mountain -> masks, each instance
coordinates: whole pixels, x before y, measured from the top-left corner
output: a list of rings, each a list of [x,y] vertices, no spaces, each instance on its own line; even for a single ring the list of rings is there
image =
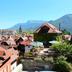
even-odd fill
[[[66,15],[65,15],[53,21],[54,20],[48,21],[48,22],[56,26],[57,27],[59,27],[59,23],[62,30],[65,29],[68,31],[70,31],[72,34],[72,14],[68,14]],[[34,31],[35,30],[45,22],[47,21],[43,21],[35,20],[37,21],[32,20],[34,21],[28,21],[25,23],[21,23],[17,24],[9,29],[15,29],[15,30],[19,29],[20,25],[21,26],[23,30],[28,31]]]
[[[61,30],[65,29],[70,32],[72,33],[72,14],[66,14],[68,15],[63,15],[65,16],[61,17],[58,19],[54,21],[49,21],[50,23],[55,25],[55,26],[59,27],[59,23],[60,24]]]
[[[46,21],[40,21],[34,20],[32,21],[28,21],[25,23],[19,23],[14,26],[8,29],[18,30],[21,25],[21,28],[25,31],[34,31],[36,29]]]

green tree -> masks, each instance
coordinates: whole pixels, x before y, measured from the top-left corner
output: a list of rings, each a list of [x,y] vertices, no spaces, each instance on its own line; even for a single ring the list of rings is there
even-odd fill
[[[62,34],[69,34],[70,36],[70,32],[65,29],[61,31],[64,33]]]
[[[72,52],[72,45],[65,43],[60,43],[58,44],[54,44],[50,47],[52,48],[60,55],[67,56],[65,55],[70,55]]]
[[[62,36],[62,35],[58,36],[56,38],[57,41],[62,42],[63,41]]]
[[[71,64],[66,61],[66,57],[62,56],[60,56],[56,58],[55,63],[53,69],[54,70],[58,72],[71,72],[72,71],[72,67]]]
[[[22,27],[20,25],[19,30],[20,35],[22,32]]]

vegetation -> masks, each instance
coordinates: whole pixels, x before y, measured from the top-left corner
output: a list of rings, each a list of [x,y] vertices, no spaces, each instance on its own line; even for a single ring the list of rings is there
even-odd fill
[[[71,64],[66,61],[66,57],[62,56],[58,56],[60,57],[56,58],[55,63],[53,69],[54,70],[58,72],[71,72],[72,70],[72,68]]]
[[[70,36],[70,32],[65,29],[61,31],[64,33],[62,34],[69,34]]]
[[[54,58],[54,63],[53,70],[60,72],[71,72],[72,70],[72,65],[71,67],[72,61],[71,62],[72,58],[72,46],[69,42],[69,41],[64,40],[63,41],[62,36],[59,36],[55,39],[57,39],[57,41],[61,42],[57,44],[53,44],[51,47],[51,49],[52,47],[55,52],[56,52],[56,56],[52,58]]]
[[[25,57],[33,57],[33,56],[32,52],[27,52],[26,54],[25,52]]]
[[[61,42],[63,41],[62,36],[61,34],[60,36],[58,36],[56,37],[56,41]]]
[[[46,64],[44,63],[50,64],[52,64],[50,65],[54,68],[52,69],[58,72],[71,72],[72,70],[72,64],[71,66],[72,62],[72,45],[68,43],[70,42],[67,41],[62,39],[62,35],[58,36],[57,36],[56,40],[60,42],[61,43],[54,44],[50,47],[53,48],[54,52],[55,50],[55,54],[54,57],[52,56],[49,57],[44,55],[43,57],[43,55],[40,57],[38,57],[38,52],[39,52],[41,48],[39,49],[35,47],[34,47],[30,50],[31,51],[24,54],[25,57],[29,57],[33,58],[34,63],[36,60],[37,64],[38,62],[41,63],[39,62]]]
[[[51,46],[59,55],[64,55],[62,56],[70,55],[72,52],[72,45],[65,43],[58,43],[60,44],[55,44]]]
[[[33,31],[24,31],[27,32],[29,34],[33,34]]]
[[[22,29],[20,25],[19,30],[20,35],[22,33]]]

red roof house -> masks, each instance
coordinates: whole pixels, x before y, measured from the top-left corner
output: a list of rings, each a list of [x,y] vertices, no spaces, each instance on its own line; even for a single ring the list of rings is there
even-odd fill
[[[37,29],[34,33],[34,40],[37,41],[45,41],[54,40],[56,37],[58,35],[62,33],[63,32],[59,31],[60,30],[53,25],[47,22],[45,23]]]

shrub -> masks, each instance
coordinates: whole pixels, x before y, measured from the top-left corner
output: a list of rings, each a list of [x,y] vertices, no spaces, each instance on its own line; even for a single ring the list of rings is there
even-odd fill
[[[26,54],[25,52],[25,57],[32,57],[33,56],[32,52],[27,52]]]
[[[57,62],[62,61],[66,61],[67,58],[63,56],[59,56],[58,58],[57,56]]]
[[[59,56],[55,61],[55,63],[53,69],[54,70],[58,72],[71,72],[72,70],[71,64],[66,61],[66,57],[62,56]]]
[[[64,61],[61,61],[57,62],[54,66],[54,70],[60,72],[71,72],[72,69],[70,68],[72,68],[70,64],[68,62]]]
[[[62,36],[62,35],[58,36],[56,38],[57,41],[62,42],[63,41]]]
[[[56,52],[57,53],[60,55],[67,56],[65,55],[70,55],[72,52],[72,45],[65,43],[58,43],[60,44],[55,44],[51,46]]]

